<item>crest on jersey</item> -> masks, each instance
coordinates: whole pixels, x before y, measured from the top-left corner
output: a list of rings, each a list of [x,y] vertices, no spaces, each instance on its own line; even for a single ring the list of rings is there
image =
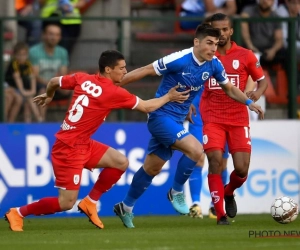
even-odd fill
[[[207,144],[208,140],[208,136],[207,135],[203,135],[203,143],[206,144]]]
[[[235,70],[239,68],[239,60],[233,60],[232,65]]]
[[[203,72],[202,75],[202,80],[204,80],[204,81],[208,79],[209,77],[209,72]]]
[[[74,174],[73,181],[75,185],[79,184],[80,177],[78,177],[80,176],[76,174],[75,176]]]

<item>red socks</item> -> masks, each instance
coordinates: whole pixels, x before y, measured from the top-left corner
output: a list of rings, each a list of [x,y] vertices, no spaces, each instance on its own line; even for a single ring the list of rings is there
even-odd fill
[[[53,214],[57,212],[61,212],[62,211],[59,205],[59,202],[57,197],[46,197],[48,198],[43,198],[36,202],[20,207],[20,213],[25,217],[29,215],[35,215],[37,216],[42,215],[46,215]]]
[[[235,189],[236,189],[242,186],[245,181],[247,180],[247,176],[243,178],[239,177],[234,170],[230,175],[230,180],[228,184],[225,189],[225,195],[230,196],[232,196]]]
[[[208,183],[212,199],[216,212],[217,216],[217,220],[218,220],[223,216],[225,216],[224,205],[224,188],[221,176],[220,174],[208,174]]]
[[[95,201],[98,201],[103,193],[107,192],[120,178],[125,171],[113,168],[104,168],[99,175],[98,179],[94,185],[94,186],[90,192],[89,195],[90,198]]]

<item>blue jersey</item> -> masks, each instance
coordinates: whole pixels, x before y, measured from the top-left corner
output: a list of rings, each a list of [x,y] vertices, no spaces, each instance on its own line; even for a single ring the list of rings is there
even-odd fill
[[[184,91],[189,89],[191,90],[189,98],[183,103],[169,102],[154,112],[150,113],[150,116],[169,115],[174,121],[183,122],[188,114],[189,108],[194,98],[198,95],[204,84],[209,78],[213,76],[219,84],[225,84],[229,81],[222,64],[215,56],[211,61],[200,62],[193,53],[193,48],[194,47],[173,53],[158,60],[152,63],[157,75],[164,75],[157,90],[155,97],[160,97],[164,95],[173,87],[177,85],[180,87],[176,91]]]
[[[203,124],[200,112],[200,102],[202,94],[204,90],[204,85],[203,85],[199,92],[199,94],[194,98],[192,103],[195,107],[196,111],[196,116],[192,115],[192,119],[194,123],[195,124],[190,124],[190,126],[203,126]]]

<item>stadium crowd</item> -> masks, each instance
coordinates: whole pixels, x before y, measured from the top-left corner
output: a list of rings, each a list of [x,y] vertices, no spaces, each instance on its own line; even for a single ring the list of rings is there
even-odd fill
[[[36,84],[34,95],[42,92],[46,83],[51,77],[70,73],[69,65],[70,65],[69,59],[72,53],[73,48],[81,33],[82,23],[81,19],[62,19],[57,25],[56,35],[46,30],[46,26],[50,23],[46,23],[38,19],[33,21],[19,21],[18,24],[26,30],[25,38],[17,37],[17,42],[23,42],[27,44],[29,48],[29,57],[27,63],[31,64],[33,73],[31,77],[35,78]],[[136,2],[142,2],[146,8],[152,6],[173,6],[175,15],[182,17],[198,17],[202,19],[214,13],[218,12],[223,13],[231,17],[242,17],[246,18],[259,17],[261,18],[277,16],[288,17],[299,17],[300,9],[300,0],[249,0],[245,1],[237,0],[141,0],[131,0],[131,3]],[[288,44],[287,39],[288,34],[287,29],[287,23],[265,22],[242,22],[242,34],[243,46],[253,51],[259,59],[264,68],[268,70],[271,79],[275,79],[278,68],[285,72],[286,62],[285,56]],[[80,10],[85,8],[92,0],[15,0],[15,12],[17,16],[38,16],[44,18],[55,16],[67,17],[70,16],[80,17]],[[32,109],[27,112],[19,113],[23,109],[24,96],[20,88],[19,84],[11,83],[14,79],[14,76],[9,74],[18,73],[21,66],[16,63],[13,70],[6,68],[6,73],[7,77],[13,79],[12,81],[5,79],[5,122],[12,122],[19,121],[32,122],[51,121],[47,117],[46,109],[39,109],[39,114],[34,114]],[[191,21],[181,21],[180,26],[183,32],[195,29],[199,22]],[[67,107],[70,97],[70,93],[61,91],[63,93],[57,93],[55,99]],[[296,26],[297,42],[297,56],[298,64],[300,61],[300,32],[298,21]],[[300,91],[300,76],[298,76],[298,85]],[[12,53],[12,59],[10,63],[16,58]],[[262,34],[267,39],[261,39]],[[22,81],[26,80],[20,74]],[[11,105],[12,101],[18,105]]]

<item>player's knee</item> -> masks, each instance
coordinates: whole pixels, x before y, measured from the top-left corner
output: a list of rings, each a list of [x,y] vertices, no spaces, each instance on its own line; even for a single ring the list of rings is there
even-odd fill
[[[147,174],[151,176],[155,176],[157,175],[161,172],[161,168],[146,167],[148,166],[144,164],[144,169]]]
[[[238,177],[239,176],[241,178],[243,178],[247,176],[248,174],[248,167],[243,167],[245,168],[235,168],[235,171]]]
[[[61,203],[60,204],[61,209],[62,211],[66,211],[72,209],[76,201],[76,200],[71,199],[67,199],[65,200]]]
[[[128,159],[124,156],[119,159],[118,168],[121,170],[126,171],[127,167],[128,169],[129,163]]]
[[[191,159],[197,162],[197,163],[201,163],[199,162],[204,161],[204,153],[202,149],[200,150],[195,150],[191,155]]]
[[[205,155],[206,154],[202,153],[199,160],[197,162],[197,166],[204,166],[205,156]]]
[[[222,170],[222,164],[218,159],[212,158],[210,159],[209,160],[209,173],[216,174],[221,174]]]

